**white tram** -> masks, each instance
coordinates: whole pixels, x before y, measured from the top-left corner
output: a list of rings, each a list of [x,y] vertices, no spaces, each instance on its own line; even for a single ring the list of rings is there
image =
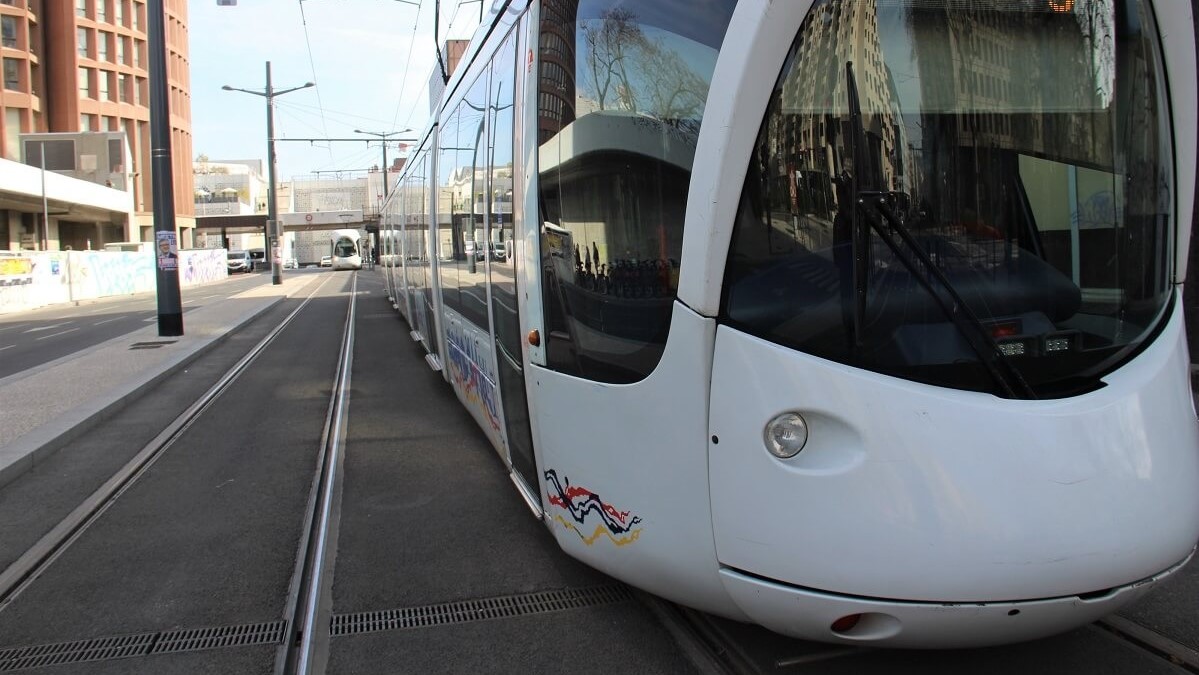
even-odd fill
[[[1199,535],[1199,433],[1190,391],[1181,298],[1195,182],[1195,51],[1190,2],[1149,0],[496,0],[385,208],[386,281],[394,303],[510,469],[514,483],[566,552],[628,583],[696,608],[809,639],[882,646],[962,647],[1026,640],[1083,625],[1135,600],[1190,559]],[[500,244],[504,256],[478,255],[477,241]]]
[[[332,262],[331,267],[335,270],[362,270],[363,262],[361,251],[361,238],[358,230],[346,229],[334,230],[330,235],[330,242]]]

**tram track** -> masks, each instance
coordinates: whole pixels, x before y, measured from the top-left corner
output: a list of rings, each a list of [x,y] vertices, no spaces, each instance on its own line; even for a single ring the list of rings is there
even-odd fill
[[[131,486],[135,483],[158,458],[231,386],[308,304],[311,299],[325,286],[326,279],[309,296],[190,406],[170,422],[161,432],[138,451],[136,455],[21,556],[0,573],[0,612],[10,603],[84,532]]]
[[[335,378],[323,431],[318,470],[305,519],[304,536],[297,559],[297,569],[289,596],[287,613],[289,626],[287,633],[291,642],[283,646],[276,672],[286,675],[321,672],[328,657],[328,641],[330,636],[332,567],[335,554],[336,524],[338,520],[340,469],[344,452],[353,356],[357,297],[357,273],[351,283],[350,300],[347,311]]]
[[[302,301],[199,396],[76,507],[0,573],[0,613],[7,609],[30,588],[119,502],[123,496],[139,484],[143,478],[192,427],[230,391],[238,380],[296,320],[335,277],[330,276],[317,285]],[[125,633],[73,641],[51,642],[22,647],[0,648],[0,672],[45,666],[233,646],[259,645],[279,645],[280,652],[289,644],[288,631],[293,619],[236,625],[208,626],[133,634]],[[347,328],[352,330],[353,310],[347,316]],[[346,382],[341,381],[340,390],[344,392]],[[331,412],[340,407],[330,403]],[[335,381],[334,392],[340,389]]]

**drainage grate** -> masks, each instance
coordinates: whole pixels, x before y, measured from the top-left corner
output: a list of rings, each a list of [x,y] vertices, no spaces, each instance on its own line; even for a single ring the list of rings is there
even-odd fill
[[[178,341],[159,341],[157,342],[137,342],[130,345],[130,350],[152,349],[156,349],[168,345],[174,344]]]
[[[99,638],[82,641],[0,649],[0,672],[74,663],[109,660],[133,657],[231,647],[283,643],[287,624],[283,621],[223,627],[179,630],[124,636]]]
[[[464,601],[399,609],[332,616],[331,637],[379,631],[419,628],[561,611],[571,609],[620,603],[631,600],[632,596],[626,585],[609,585],[590,588],[540,592],[479,600]]]
[[[81,641],[4,649],[0,650],[0,672],[6,672],[15,670],[89,661],[96,661],[140,656],[148,653],[154,641],[155,633],[125,636],[100,638]]]
[[[282,621],[226,627],[178,630],[160,634],[152,649],[153,654],[171,653],[230,647],[283,643],[286,623]]]

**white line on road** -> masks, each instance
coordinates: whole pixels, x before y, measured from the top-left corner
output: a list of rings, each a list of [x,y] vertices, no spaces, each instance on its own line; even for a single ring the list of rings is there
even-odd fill
[[[114,321],[116,321],[129,317],[125,316],[119,316],[113,318],[107,319],[93,324],[93,326],[97,326]]]
[[[72,328],[60,332],[36,338],[38,340],[43,340],[58,336],[79,330],[78,328]]]
[[[6,350],[7,349],[12,348],[16,345],[8,345],[0,347],[0,351]]]
[[[55,329],[72,323],[71,321],[67,321],[62,323],[45,326],[37,327],[29,329],[23,332],[27,334],[29,333],[38,332]]]

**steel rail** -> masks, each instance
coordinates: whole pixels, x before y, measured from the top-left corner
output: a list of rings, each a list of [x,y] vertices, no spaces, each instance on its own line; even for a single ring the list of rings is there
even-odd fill
[[[327,283],[327,278],[291,313],[232,367],[198,399],[172,421],[128,462],[61,521],[0,574],[0,610],[1,612],[102,515],[181,435],[248,368],[307,305],[315,294]]]
[[[358,274],[354,274],[335,381],[326,417],[317,475],[310,499],[303,536],[285,618],[288,622],[288,642],[284,644],[276,666],[276,673],[305,675],[324,672],[330,635],[330,586],[325,573],[332,564],[331,552],[336,544],[335,530],[340,499],[338,490],[349,411],[349,397],[353,356]]]

